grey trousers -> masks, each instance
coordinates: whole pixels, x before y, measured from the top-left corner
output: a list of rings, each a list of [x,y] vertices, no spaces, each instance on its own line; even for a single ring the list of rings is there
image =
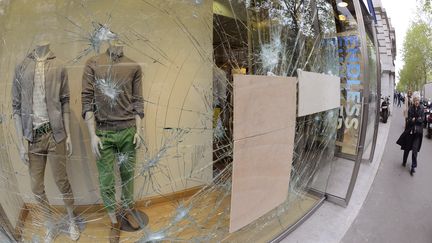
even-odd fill
[[[31,179],[31,189],[36,198],[36,200],[44,206],[49,208],[49,203],[45,191],[44,178],[47,159],[48,157],[50,164],[55,182],[62,195],[63,200],[66,206],[72,206],[74,202],[73,193],[68,178],[66,170],[66,146],[64,141],[58,144],[55,141],[51,132],[46,133],[35,137],[32,143],[29,143],[29,171]]]

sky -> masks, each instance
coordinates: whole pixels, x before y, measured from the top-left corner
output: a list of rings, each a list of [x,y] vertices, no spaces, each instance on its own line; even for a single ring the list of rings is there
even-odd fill
[[[381,0],[383,6],[386,10],[388,17],[390,17],[392,26],[395,28],[396,33],[397,55],[395,64],[396,66],[396,82],[399,82],[398,75],[399,71],[402,67],[403,64],[401,51],[402,51],[403,42],[405,35],[410,23],[413,19],[415,15],[416,4],[417,0]]]

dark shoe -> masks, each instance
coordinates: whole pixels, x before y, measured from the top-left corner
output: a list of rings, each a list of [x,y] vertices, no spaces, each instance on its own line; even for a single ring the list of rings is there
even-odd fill
[[[413,168],[411,168],[410,172],[411,176],[413,176],[415,172],[415,169]]]
[[[403,162],[402,165],[404,167],[406,167],[406,162]]]
[[[120,237],[120,220],[118,223],[114,224],[112,222],[111,226],[109,238],[109,242],[112,243],[119,243]]]
[[[125,215],[125,218],[129,224],[134,230],[138,230],[140,227],[140,226],[136,217],[130,210],[128,210]]]

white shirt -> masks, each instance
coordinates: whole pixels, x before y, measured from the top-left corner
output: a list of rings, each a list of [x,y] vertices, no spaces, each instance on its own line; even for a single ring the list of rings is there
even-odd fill
[[[49,120],[46,102],[45,89],[45,82],[44,67],[46,58],[42,59],[37,59],[36,61],[34,77],[33,100],[33,129],[36,129],[45,124],[49,122]]]

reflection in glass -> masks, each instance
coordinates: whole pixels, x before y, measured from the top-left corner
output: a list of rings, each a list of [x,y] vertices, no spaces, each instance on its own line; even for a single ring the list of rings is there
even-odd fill
[[[367,68],[369,75],[369,94],[368,117],[368,123],[366,132],[365,145],[364,144],[365,150],[363,156],[364,159],[369,160],[372,154],[373,139],[375,128],[376,123],[378,118],[377,116],[379,101],[377,86],[377,68],[376,53],[375,48],[368,35],[367,37],[368,62],[368,68]]]
[[[50,39],[52,49],[66,65],[70,89],[70,136],[74,152],[66,162],[75,201],[75,220],[81,231],[80,241],[108,240],[112,219],[106,213],[100,193],[101,187],[99,180],[104,168],[93,154],[94,145],[98,146],[82,115],[82,77],[87,75],[91,78],[88,100],[84,97],[85,107],[94,112],[97,122],[106,122],[109,115],[130,114],[128,99],[138,99],[135,95],[123,97],[130,83],[125,81],[128,75],[121,75],[108,63],[101,65],[105,71],[99,73],[91,66],[94,56],[106,55],[108,47],[121,45],[125,55],[131,60],[124,65],[137,67],[130,75],[142,81],[142,92],[145,115],[140,125],[130,116],[127,122],[138,130],[125,134],[128,139],[142,139],[143,145],[137,150],[133,177],[121,182],[122,166],[127,164],[133,153],[119,151],[109,154],[115,161],[109,169],[115,174],[115,197],[111,197],[111,216],[116,213],[124,184],[133,181],[134,214],[138,218],[139,229],[134,231],[132,223],[125,223],[119,239],[134,242],[149,242],[158,240],[207,242],[212,241],[269,241],[294,224],[317,204],[328,190],[329,178],[333,165],[335,151],[350,153],[356,141],[357,130],[338,127],[339,110],[331,110],[297,118],[290,188],[285,202],[256,221],[236,232],[229,234],[231,183],[233,159],[233,74],[295,76],[298,69],[343,77],[345,108],[354,96],[340,66],[340,50],[346,54],[348,49],[339,45],[357,34],[352,2],[347,1],[348,7],[338,7],[334,1],[319,0],[295,1],[266,0],[238,1],[223,0],[203,1],[110,0],[106,1],[38,1],[30,5],[24,0],[17,0],[9,3],[0,19],[3,36],[0,64],[2,76],[1,85],[5,87],[1,96],[3,117],[0,130],[1,168],[0,187],[5,196],[0,200],[12,229],[18,227],[24,240],[42,241],[46,236],[41,213],[32,193],[27,168],[19,163],[19,139],[13,131],[11,92],[14,66],[32,51],[36,38]],[[50,218],[59,241],[69,238],[61,196],[57,191],[51,172],[46,172],[45,189],[51,209]],[[113,134],[97,131],[98,136],[107,139]],[[23,208],[28,214],[23,222],[18,221]],[[120,222],[128,215],[118,213]],[[336,20],[339,15],[345,15],[347,20]],[[342,114],[346,118],[350,112],[345,109]],[[114,113],[116,105],[124,108]],[[107,106],[103,107],[98,103],[102,100]],[[123,55],[113,53],[115,59]]]

